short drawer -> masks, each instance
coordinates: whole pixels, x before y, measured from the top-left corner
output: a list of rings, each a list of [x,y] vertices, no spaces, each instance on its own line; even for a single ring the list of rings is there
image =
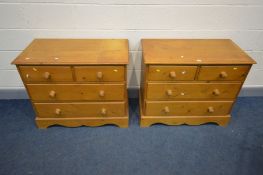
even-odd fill
[[[154,101],[146,101],[146,107],[145,109],[146,115],[151,116],[214,116],[225,115],[229,114],[233,103],[232,101],[180,101],[170,101],[172,102],[166,101],[162,102]]]
[[[54,100],[52,101],[59,100],[123,100],[124,98],[124,84],[56,84],[52,85],[46,84],[29,84],[28,83],[27,88],[32,99],[33,100]]]
[[[197,67],[195,66],[171,66],[151,65],[149,66],[148,75],[148,80],[153,81],[166,81],[183,80],[194,80],[196,73]]]
[[[124,81],[125,79],[125,74],[124,70],[125,70],[124,66],[78,66],[74,67],[75,70],[76,80],[79,81],[86,82],[84,81],[97,82],[101,82],[120,81]]]
[[[37,117],[44,118],[56,118],[73,117],[71,118],[78,117],[102,117],[100,118],[107,117],[124,117],[125,115],[125,102],[94,102],[90,103],[34,103],[35,108],[37,113]]]
[[[19,68],[21,75],[22,79],[26,82],[64,82],[73,81],[73,78],[71,68],[70,66],[19,66]]]
[[[241,83],[168,83],[164,84],[160,83],[148,83],[147,86],[147,99],[154,99],[158,100],[160,99],[164,100],[181,99],[192,99],[203,98],[212,99],[229,98],[231,99],[236,98],[237,95],[241,86]]]
[[[250,66],[201,66],[200,71],[198,76],[198,80],[237,80],[241,81],[245,80],[250,68]]]

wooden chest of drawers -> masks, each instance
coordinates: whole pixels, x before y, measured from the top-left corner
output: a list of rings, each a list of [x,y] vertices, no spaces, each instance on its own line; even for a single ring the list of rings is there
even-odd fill
[[[141,112],[140,123],[140,127],[147,127],[155,123],[161,123],[169,125],[178,125],[183,124],[196,125],[211,122],[224,126],[229,122],[231,109],[251,67],[255,62],[234,43],[230,40],[224,39],[200,39],[186,40],[164,39],[142,39],[143,54],[140,99],[140,108]]]
[[[128,110],[126,74],[126,69],[128,62],[128,40],[92,39],[36,39],[12,62],[16,65],[33,105],[36,115],[36,123],[39,128],[47,128],[48,126],[56,124],[71,127],[75,127],[84,125],[89,126],[98,126],[106,124],[114,124],[120,127],[128,127]]]

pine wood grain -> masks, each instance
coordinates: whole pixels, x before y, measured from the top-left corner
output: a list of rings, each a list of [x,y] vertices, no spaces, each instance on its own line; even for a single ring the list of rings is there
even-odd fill
[[[198,80],[221,80],[225,81],[229,80],[238,81],[244,81],[250,69],[250,66],[243,66],[237,65],[233,65],[231,66],[202,66],[200,67],[200,71],[198,76]]]
[[[124,100],[124,96],[125,92],[124,90],[125,85],[123,83],[120,83],[116,84],[29,84],[27,85],[29,93],[33,101],[34,100],[48,100],[52,101],[67,100],[83,100],[94,101],[99,100],[97,101],[114,100]],[[51,95],[54,94],[53,96]]]
[[[142,65],[143,69],[142,80],[143,87],[141,88],[140,103],[140,109],[141,113],[140,122],[140,127],[147,127],[156,123],[160,123],[170,125],[178,125],[183,124],[194,125],[198,125],[211,122],[224,126],[229,122],[231,109],[252,65],[256,63],[253,59],[248,56],[245,52],[229,39],[142,39],[143,56]],[[186,71],[181,68],[193,68]],[[185,72],[189,73],[187,76]]]
[[[119,126],[121,128],[128,128],[129,122],[129,120],[127,116],[125,117],[116,117],[100,118],[96,117],[82,118],[42,118],[36,117],[36,124],[38,128],[40,128],[44,129],[49,127],[50,126],[55,125],[59,125],[69,127],[76,127],[85,126],[96,127],[105,125],[109,125],[111,124]]]
[[[156,100],[168,100],[179,99],[177,100],[183,99],[187,100],[192,99],[225,99],[225,98],[232,99],[236,98],[237,95],[241,86],[241,83],[147,83],[147,99]]]
[[[35,39],[12,63],[18,65],[64,65],[62,64],[71,65],[91,65],[98,64],[102,65],[109,64],[128,64],[128,39]]]
[[[71,127],[86,126],[101,126],[107,124],[114,124],[120,127],[124,128],[128,127],[129,118],[128,118],[127,81],[126,75],[128,59],[128,40],[124,39],[35,39],[12,63],[16,65],[31,100],[31,102],[36,113],[36,123],[39,128],[46,128],[52,125],[59,125]]]
[[[140,104],[140,127],[145,128],[145,127],[149,127],[154,124],[158,124],[175,125],[180,125],[184,124],[191,125],[199,125],[207,123],[215,123],[221,126],[225,126],[229,123],[231,116],[230,114],[226,115],[218,116],[206,116],[202,115],[196,116],[166,116],[162,115],[158,116],[153,116],[145,115],[143,111],[143,104],[142,95],[140,92],[139,106]]]
[[[151,81],[168,81],[187,80],[194,80],[195,78],[196,73],[197,69],[197,66],[171,66],[165,65],[167,66],[159,65],[150,65],[149,68],[148,80]]]
[[[19,67],[21,74],[21,78],[26,82],[50,82],[48,83],[57,82],[71,82],[73,81],[73,77],[72,73],[71,68],[70,66],[19,66]]]
[[[144,61],[145,64],[196,64],[200,65],[205,64],[255,64],[256,62],[252,59],[240,48],[232,41],[228,39],[142,39],[142,42]]]
[[[125,72],[125,67],[123,66],[117,66],[111,65],[113,66],[74,66],[74,69],[76,77],[76,81],[80,81],[85,82],[89,81],[94,82],[103,82],[120,81],[124,81],[125,79],[125,75],[124,70]]]
[[[233,103],[233,101],[148,101],[147,99],[146,104],[146,110],[145,115],[150,116],[217,116],[230,114],[229,113]]]
[[[92,117],[100,117],[101,119],[109,117],[124,117],[126,113],[126,106],[125,102],[72,102],[70,103],[34,103],[35,108],[37,113],[37,116],[41,118],[65,118]]]

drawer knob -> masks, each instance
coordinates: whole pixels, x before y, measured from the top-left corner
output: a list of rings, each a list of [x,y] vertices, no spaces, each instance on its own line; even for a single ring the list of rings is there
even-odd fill
[[[98,79],[102,79],[103,77],[103,73],[101,72],[97,72],[97,77]]]
[[[176,77],[176,73],[173,71],[171,71],[169,75],[171,78],[175,78]]]
[[[49,95],[52,99],[53,98],[56,96],[56,92],[53,90],[52,89],[49,93]]]
[[[216,96],[220,95],[220,91],[218,89],[214,89],[213,94]]]
[[[167,90],[166,93],[168,96],[172,96],[172,90]]]
[[[170,111],[168,106],[165,106],[164,108],[164,112],[167,113],[171,112]]]
[[[55,114],[57,115],[61,115],[61,109],[57,108],[55,110]]]
[[[222,71],[220,74],[221,79],[222,78],[226,78],[228,76],[226,72]]]
[[[208,106],[208,111],[209,113],[213,113],[214,112],[214,108],[210,106],[209,108]]]
[[[107,110],[104,108],[101,109],[101,114],[104,115],[108,114],[107,113]]]
[[[45,72],[44,75],[45,80],[46,79],[50,79],[51,78],[51,74],[49,72]]]
[[[100,90],[99,92],[99,96],[102,97],[106,96],[105,95],[105,91],[104,90]]]

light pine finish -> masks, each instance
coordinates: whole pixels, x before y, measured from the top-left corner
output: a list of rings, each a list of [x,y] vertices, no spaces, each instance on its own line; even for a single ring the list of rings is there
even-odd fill
[[[252,65],[255,61],[244,53],[239,47],[230,40],[226,39],[142,39],[143,55],[143,59],[142,66],[143,70],[140,97],[140,109],[141,113],[140,122],[140,127],[148,127],[156,123],[160,123],[168,125],[179,125],[183,124],[194,125],[198,125],[210,122],[219,124],[221,126],[226,126],[230,119],[230,115],[231,109]]]
[[[158,83],[147,83],[147,99],[155,100],[178,99],[204,99],[202,98],[210,99],[232,99],[236,98],[237,95],[241,86],[241,83],[164,83],[166,84]]]
[[[76,78],[77,81],[87,82],[85,81],[98,82],[102,82],[121,81],[125,81],[125,72],[124,74],[125,68],[122,66],[76,66],[74,67]]]
[[[182,80],[194,80],[196,74],[197,68],[197,66],[149,66],[149,71],[148,80],[155,81],[165,81]]]
[[[231,116],[229,115],[224,116],[183,116],[167,117],[167,116],[160,118],[161,117],[149,116],[142,116],[142,118],[140,122],[140,125],[142,128],[151,126],[152,124],[161,123],[159,124],[174,125],[181,125],[185,124],[190,125],[199,125],[207,123],[215,123],[219,125],[220,126],[227,126],[228,122],[229,123]]]
[[[28,82],[64,82],[62,81],[68,82],[73,81],[72,71],[70,66],[19,66],[19,67],[23,81]]]
[[[234,80],[241,81],[245,80],[246,77],[250,69],[250,66],[242,66],[236,65],[238,66],[202,66],[200,67],[200,71],[198,76],[198,80]]]
[[[142,97],[140,94],[140,127],[145,128],[145,127],[149,127],[154,124],[158,123],[168,125],[180,125],[184,124],[191,125],[199,125],[207,123],[215,123],[221,126],[227,126],[227,125],[229,122],[231,117],[230,115],[214,116],[196,116],[198,115],[192,116],[178,116],[180,115],[172,116],[164,116],[166,115],[154,116],[144,115],[143,108],[142,103],[143,105]]]
[[[36,120],[36,124],[38,128],[40,128],[44,129],[50,126],[57,124],[68,127],[74,127],[87,126],[94,127],[111,124],[119,126],[121,128],[128,128],[129,123],[128,125],[129,120],[127,120],[128,116],[124,116],[126,117],[115,117],[101,118],[97,117],[79,118],[38,118],[37,116]]]
[[[82,117],[92,117],[97,116],[102,118],[115,117],[124,117],[126,113],[126,106],[124,102],[92,102],[86,103],[88,102],[79,102],[75,103],[73,102],[71,103],[35,103],[35,108],[37,112],[37,115],[41,118],[63,118],[67,117],[72,118],[77,117],[75,118]]]
[[[27,86],[32,100],[50,100],[54,101],[61,100],[83,100],[94,101],[99,100],[97,101],[114,100],[124,100],[124,92],[125,84],[124,84],[118,83],[120,84],[28,84]]]
[[[71,65],[110,65],[115,64],[124,65],[128,64],[128,40],[124,39],[36,39],[11,63],[18,65],[64,65],[62,64]]]
[[[233,101],[218,101],[220,102],[214,101],[148,101],[147,99],[146,104],[146,110],[145,114],[148,116],[196,116],[212,116],[225,115],[229,114]]]
[[[146,64],[188,64],[192,65],[215,64],[231,64],[229,65],[238,64],[253,64],[256,62],[252,59],[244,52],[235,43],[228,39],[143,39],[142,42],[144,62]]]
[[[122,128],[128,127],[128,109],[126,77],[128,58],[128,40],[100,39],[35,39],[12,63],[16,64],[24,84],[31,99],[36,115],[36,123],[39,128],[46,128],[52,125],[60,125],[69,127],[88,126],[99,126],[107,124],[114,124]]]

